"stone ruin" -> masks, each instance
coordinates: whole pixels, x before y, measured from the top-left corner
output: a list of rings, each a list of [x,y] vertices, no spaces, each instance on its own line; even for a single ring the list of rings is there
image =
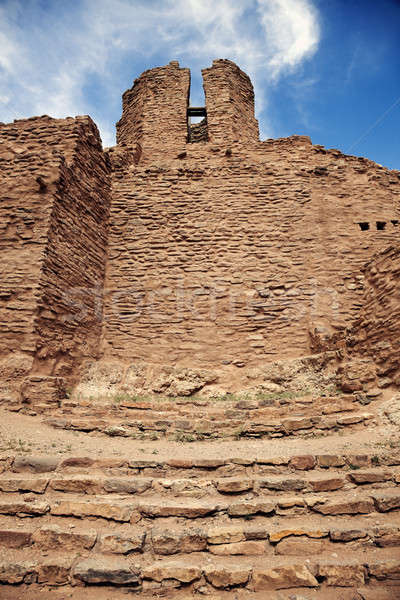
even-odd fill
[[[56,120],[44,115],[0,126],[2,277],[0,291],[0,598],[6,600],[124,600],[136,592],[143,598],[238,600],[393,600],[400,597],[400,458],[399,289],[400,174],[367,160],[315,145],[305,135],[259,142],[252,84],[232,61],[216,60],[203,74],[206,107],[190,107],[190,73],[176,62],[145,72],[123,96],[123,115],[117,126],[117,146],[103,150],[97,128],[89,116]]]
[[[63,389],[78,384],[92,368],[118,374],[118,381],[133,381],[144,389],[188,394],[203,388],[245,389],[265,365],[279,359],[296,360],[315,354],[334,352],[339,361],[352,359],[373,365],[369,381],[398,383],[399,319],[398,290],[400,213],[400,175],[369,160],[312,144],[307,135],[261,141],[254,113],[254,94],[250,78],[230,60],[217,60],[202,72],[206,107],[190,107],[190,71],[176,62],[144,72],[123,95],[123,113],[117,125],[117,146],[103,149],[96,125],[89,116],[61,119],[35,117],[0,125],[1,204],[0,371],[4,395],[14,393],[28,403],[57,401]],[[360,383],[347,378],[348,367],[340,366],[345,385],[355,390]],[[202,117],[201,123],[191,124],[192,115]]]

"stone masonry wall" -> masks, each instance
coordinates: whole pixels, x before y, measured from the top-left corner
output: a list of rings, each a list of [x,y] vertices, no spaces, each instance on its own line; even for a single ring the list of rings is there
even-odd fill
[[[189,135],[187,113],[190,89],[190,69],[180,68],[178,61],[173,61],[167,65],[148,70],[135,80],[133,87],[123,94],[123,114],[117,125],[117,141],[119,149],[129,148],[135,156],[135,162],[151,164],[158,160],[163,160],[175,157],[185,151]],[[254,116],[254,93],[252,84],[248,76],[230,60],[215,60],[211,67],[202,71],[207,113],[207,128],[198,141],[204,142],[208,141],[214,145],[231,144],[238,142],[257,143],[259,137],[257,121]]]
[[[400,229],[400,172],[390,171],[373,162],[314,145],[304,136],[259,142],[252,86],[248,77],[229,61],[219,60],[203,72],[207,106],[208,137],[194,144],[187,139],[187,111],[190,73],[175,63],[145,72],[124,96],[124,113],[118,125],[118,146],[103,154],[97,129],[88,116],[58,120],[43,116],[0,126],[0,167],[2,275],[0,285],[0,377],[7,379],[31,375],[40,388],[45,378],[53,377],[54,398],[60,377],[74,377],[85,358],[105,357],[124,362],[135,360],[180,367],[254,367],[273,359],[303,356],[313,350],[312,339],[337,339],[355,322],[354,352],[374,352],[383,372],[394,370],[396,325],[381,294],[394,298],[397,254]],[[383,252],[366,273],[367,302],[364,306],[364,265],[377,252]],[[369,309],[378,311],[377,320],[369,322]],[[363,342],[364,331],[371,332],[371,342]],[[389,340],[379,338],[387,324]]]
[[[5,379],[30,374],[38,365],[32,366],[36,355],[41,357],[40,363],[60,353],[61,346],[74,339],[72,346],[76,349],[88,335],[87,326],[83,337],[79,332],[83,322],[68,323],[73,307],[61,306],[69,288],[75,286],[103,284],[105,255],[105,226],[107,222],[108,186],[107,171],[96,126],[87,116],[57,120],[45,116],[15,122],[0,127],[0,165],[1,169],[0,192],[1,201],[0,222],[1,231],[0,248],[2,252],[0,306],[0,372]],[[46,366],[47,373],[52,371],[51,366]],[[72,351],[69,362],[75,359]],[[99,334],[99,323],[95,334]]]
[[[2,258],[1,265],[0,329],[0,352],[2,368],[13,374],[13,367],[29,373],[36,345],[33,332],[39,292],[39,281],[47,240],[47,236],[52,208],[55,183],[58,178],[61,158],[69,144],[65,142],[65,136],[70,132],[70,122],[41,117],[0,126],[0,163],[1,227],[0,246]]]
[[[399,292],[400,270],[400,247],[396,246],[390,246],[373,257],[364,270],[365,278],[365,290],[363,303],[359,318],[352,324],[348,341],[350,354],[354,356],[360,355],[372,358],[377,367],[377,375],[384,380],[382,384],[387,385],[394,382],[400,386],[400,297]]]
[[[214,60],[211,67],[202,70],[204,90],[205,92],[209,141],[214,144],[228,144],[237,141],[252,143],[257,142],[259,138],[258,123],[254,116],[254,93],[252,84],[248,76],[231,60]]]
[[[300,356],[310,352],[309,332],[315,328],[334,333],[356,317],[362,302],[363,283],[362,266],[375,251],[399,239],[399,175],[368,161],[311,145],[309,138],[294,137],[260,143],[250,148],[246,145],[187,144],[186,156],[180,159],[165,156],[162,166],[148,165],[117,169],[114,173],[104,338],[106,355],[184,366],[213,366],[222,364],[255,365],[269,359]],[[378,229],[377,223],[385,223],[385,229]]]
[[[110,192],[109,166],[103,151],[97,128],[90,118],[76,118],[74,130],[75,144],[73,155],[70,161],[62,165],[54,201],[49,230],[47,248],[40,285],[41,295],[35,328],[38,338],[34,371],[54,375],[70,375],[81,363],[84,357],[98,357],[102,320],[102,306],[109,220]]]
[[[190,69],[181,69],[178,62],[172,61],[169,65],[146,71],[134,82],[134,86],[123,94],[123,116],[117,124],[117,141],[119,146],[133,146],[138,145],[140,149],[139,154],[143,153],[145,157],[154,160],[172,151],[179,152],[186,144],[188,135],[187,124],[187,109],[189,100],[190,80]]]

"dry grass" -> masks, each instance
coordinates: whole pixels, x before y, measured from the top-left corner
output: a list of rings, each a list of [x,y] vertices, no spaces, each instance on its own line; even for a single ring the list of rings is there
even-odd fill
[[[241,400],[290,400],[297,397],[309,395],[318,396],[331,396],[340,393],[336,386],[336,368],[319,357],[309,357],[268,363],[242,376],[243,383],[247,382],[247,387],[234,393],[224,390],[222,386],[209,385],[205,382],[191,390],[191,386],[196,377],[201,377],[201,372],[197,373],[192,370],[168,370],[161,376],[159,367],[140,364],[125,365],[114,361],[101,361],[88,363],[79,383],[68,396],[75,401],[99,405],[117,405],[125,401],[140,402],[152,400],[169,401],[188,399],[234,402]],[[171,382],[179,380],[177,388],[160,385],[163,380]],[[186,391],[186,384],[190,385]]]

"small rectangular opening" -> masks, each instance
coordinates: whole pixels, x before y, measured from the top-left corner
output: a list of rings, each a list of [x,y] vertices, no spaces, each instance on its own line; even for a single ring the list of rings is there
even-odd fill
[[[392,225],[395,227],[397,227],[399,223],[399,220],[391,220]]]
[[[369,223],[367,222],[362,222],[358,223],[359,226],[362,231],[364,231],[369,230],[370,226],[369,228]]]
[[[206,107],[192,107],[187,108],[188,128],[188,143],[204,142],[208,142],[207,118]]]
[[[187,112],[187,116],[190,117],[202,117],[202,118],[206,117],[206,108],[204,107],[188,107]]]
[[[379,230],[385,230],[386,224],[386,222],[381,221],[377,221],[376,224],[376,229]]]

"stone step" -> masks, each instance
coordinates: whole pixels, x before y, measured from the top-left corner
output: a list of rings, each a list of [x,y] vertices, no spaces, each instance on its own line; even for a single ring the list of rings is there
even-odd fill
[[[323,493],[340,489],[349,490],[360,486],[365,489],[369,486],[386,488],[395,487],[400,484],[400,467],[377,467],[366,469],[356,469],[348,472],[340,471],[327,472],[314,470],[310,472],[261,475],[247,475],[243,472],[240,476],[213,478],[184,478],[180,477],[168,478],[152,478],[138,475],[106,477],[102,475],[56,474],[36,476],[23,473],[8,473],[0,475],[0,492],[13,493],[32,492],[38,494],[63,492],[68,493],[81,493],[90,495],[103,494],[134,494],[151,493],[165,495],[202,497],[211,494],[245,495],[252,491],[259,494],[282,494],[289,491],[306,493]]]
[[[294,416],[303,416],[308,410],[318,408],[317,413],[326,415],[354,410],[358,406],[365,406],[374,402],[381,400],[382,390],[377,389],[366,393],[338,394],[329,397],[285,391],[279,394],[263,393],[254,396],[244,395],[240,397],[230,394],[217,398],[209,398],[193,396],[173,398],[167,397],[154,397],[140,398],[121,393],[104,400],[96,399],[90,401],[82,399],[64,399],[59,406],[36,403],[34,410],[58,415],[87,416],[100,418],[111,415],[118,415],[123,418],[131,416],[157,415],[165,418],[168,414],[192,418],[194,413],[199,418],[219,419],[241,417],[250,415],[263,417],[272,415],[277,409],[281,415],[299,413]],[[14,404],[10,407],[13,411],[32,412],[31,407],[21,404]]]
[[[212,600],[333,600],[397,600],[398,596],[394,596],[397,590],[392,581],[387,584],[381,582],[355,588],[322,587],[317,589],[311,588],[294,588],[275,590],[269,590],[267,598],[265,591],[255,592],[244,588],[240,588],[212,590]],[[128,588],[112,586],[89,586],[81,587],[66,585],[58,587],[33,583],[28,585],[22,584],[16,587],[11,585],[2,585],[2,600],[64,600],[71,598],[75,600],[126,600],[130,591],[136,593]],[[162,597],[171,598],[175,600],[193,600],[193,593],[182,588],[161,590]],[[157,589],[154,593],[150,590],[140,592],[141,599],[154,599],[157,595]],[[159,590],[158,598],[161,595]]]
[[[334,491],[319,494],[263,495],[239,498],[233,498],[210,495],[202,499],[180,497],[176,498],[141,495],[129,499],[126,495],[70,495],[62,497],[44,497],[28,494],[19,496],[2,494],[0,498],[0,515],[14,515],[18,517],[39,517],[47,514],[79,518],[91,516],[114,521],[136,523],[143,519],[150,519],[174,517],[185,519],[195,519],[208,517],[214,515],[226,515],[232,518],[249,518],[254,515],[275,515],[308,514],[317,513],[322,516],[327,515],[383,513],[400,508],[400,488],[362,490],[358,489],[346,492]]]
[[[38,474],[51,473],[63,474],[82,473],[86,475],[90,473],[113,475],[140,475],[146,477],[189,477],[208,476],[214,473],[217,477],[268,474],[280,474],[299,471],[332,472],[357,472],[359,469],[400,466],[400,450],[393,450],[385,453],[355,454],[317,454],[257,457],[247,458],[242,457],[212,458],[190,458],[162,460],[144,460],[139,457],[103,458],[92,458],[88,456],[34,455],[0,455],[0,473],[34,473]]]
[[[17,588],[20,595],[16,597],[14,586],[2,585],[2,600],[64,600],[69,597],[78,600],[126,600],[127,594],[134,591],[127,588],[120,588],[113,586],[105,586],[79,587],[67,585],[57,588],[53,586],[46,587],[40,584],[34,584],[26,585],[22,584]],[[268,591],[267,600],[394,600],[392,585],[386,585],[381,581],[379,588],[375,585],[364,586],[356,588],[341,588],[339,597],[337,588],[324,587],[320,589],[307,588],[307,596],[304,596],[305,589],[295,588]],[[230,590],[212,590],[212,600],[266,600],[265,592],[254,592],[244,588],[234,588]],[[172,598],[176,600],[193,600],[193,593],[185,591],[185,588],[162,591],[163,597]],[[146,592],[140,591],[140,598],[154,600],[155,594],[150,590]]]
[[[270,556],[266,566],[264,557],[242,557],[239,563],[237,557],[220,557],[199,553],[181,559],[175,558],[158,559],[153,562],[143,562],[137,556],[127,557],[109,557],[101,556],[89,557],[52,553],[52,557],[36,554],[34,559],[27,558],[24,550],[14,550],[8,557],[0,559],[0,583],[17,586],[23,584],[66,585],[105,586],[109,585],[153,593],[184,588],[186,592],[212,593],[216,590],[243,588],[253,592],[294,588],[304,590],[337,588],[338,592],[344,588],[371,587],[382,586],[382,582],[392,584],[395,595],[400,589],[400,557],[395,558],[384,549],[374,549],[364,552],[361,558],[334,557],[324,554],[307,559],[295,557]]]
[[[253,522],[223,522],[188,528],[178,524],[167,528],[160,526],[146,528],[128,524],[110,528],[99,527],[98,523],[88,522],[77,530],[71,523],[58,525],[51,521],[37,527],[32,523],[15,524],[11,518],[0,518],[0,547],[12,549],[26,548],[34,551],[55,551],[128,555],[134,554],[166,555],[187,554],[195,552],[207,552],[219,556],[257,556],[261,555],[312,556],[323,553],[356,554],[372,548],[400,548],[400,513],[376,515],[372,523],[360,517],[326,518],[323,523],[316,515],[300,519],[292,518],[270,523],[265,519],[257,519]]]
[[[140,420],[128,419],[111,419],[89,417],[75,418],[62,417],[46,418],[44,422],[51,427],[88,433],[94,432],[113,437],[128,437],[134,439],[142,439],[155,440],[165,437],[177,441],[199,441],[207,439],[229,438],[233,439],[250,438],[275,438],[298,435],[307,435],[311,432],[324,435],[333,430],[339,430],[343,428],[357,428],[375,423],[375,414],[368,412],[349,412],[344,414],[326,416],[316,413],[305,416],[291,416],[276,419],[267,417],[261,417],[255,419],[242,416],[236,419],[231,418],[210,420],[202,419],[192,419],[180,420],[174,417],[170,419],[158,419],[154,417]]]
[[[278,415],[303,416],[312,411],[325,415],[358,411],[364,403],[360,404],[355,397],[316,398],[307,397],[294,400],[273,399],[257,401],[252,400],[214,402],[210,401],[194,402],[185,401],[165,402],[143,402],[132,403],[122,402],[116,405],[108,405],[100,406],[96,405],[82,406],[64,402],[61,407],[47,409],[52,415],[63,416],[100,418],[113,416],[124,418],[152,419],[167,418],[193,418],[194,413],[197,419],[224,420],[223,419],[262,418]]]

